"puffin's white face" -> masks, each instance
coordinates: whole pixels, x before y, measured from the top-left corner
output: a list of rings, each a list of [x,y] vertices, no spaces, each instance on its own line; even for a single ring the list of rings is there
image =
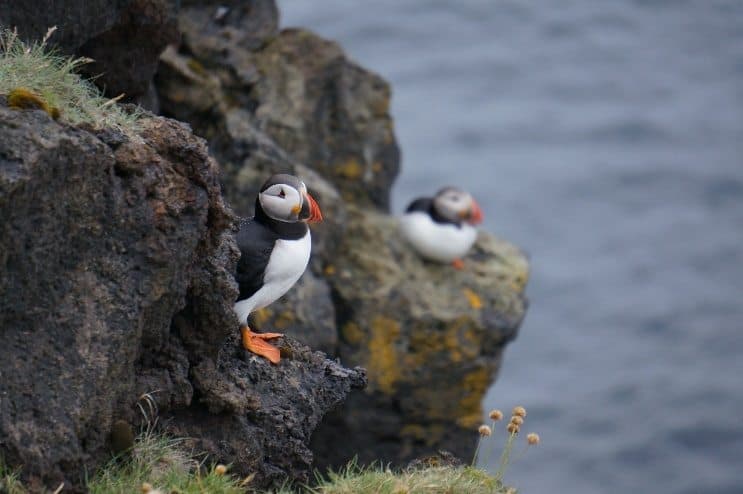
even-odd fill
[[[460,189],[448,187],[438,192],[433,200],[434,206],[437,212],[447,219],[455,222],[464,221],[474,224],[482,222],[482,213],[479,206],[470,194]]]
[[[270,217],[276,220],[287,222],[294,222],[299,221],[299,215],[302,209],[303,199],[307,192],[306,186],[300,182],[301,191],[290,185],[286,184],[276,184],[271,186],[259,194],[259,201],[265,213]]]

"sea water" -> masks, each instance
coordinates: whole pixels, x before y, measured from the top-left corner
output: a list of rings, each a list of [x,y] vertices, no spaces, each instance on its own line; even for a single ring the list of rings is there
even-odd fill
[[[340,42],[351,58],[385,77],[393,86],[392,114],[403,155],[402,171],[393,191],[393,209],[399,213],[411,198],[431,193],[446,183],[471,190],[485,211],[484,228],[523,247],[531,255],[532,275],[527,290],[531,305],[517,341],[508,346],[498,380],[488,394],[484,408],[524,405],[529,411],[524,431],[538,431],[543,441],[508,468],[506,481],[527,493],[743,493],[743,62],[743,1],[661,0],[599,2],[592,0],[392,0],[363,2],[347,0],[281,0],[282,26],[302,26]]]

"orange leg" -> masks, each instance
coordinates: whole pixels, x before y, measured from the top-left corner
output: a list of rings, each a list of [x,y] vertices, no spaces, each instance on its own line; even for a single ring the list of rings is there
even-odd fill
[[[280,352],[278,348],[268,343],[266,340],[282,337],[284,334],[276,333],[255,333],[246,325],[240,327],[241,331],[243,347],[247,350],[251,352],[264,357],[276,365],[280,360]]]
[[[456,259],[451,262],[452,266],[457,270],[461,270],[465,268],[464,261],[461,259]]]

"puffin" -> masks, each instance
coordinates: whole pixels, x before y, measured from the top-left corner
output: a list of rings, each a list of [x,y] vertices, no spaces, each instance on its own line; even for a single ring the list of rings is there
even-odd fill
[[[477,237],[477,229],[473,226],[482,222],[483,218],[482,210],[472,196],[464,190],[455,187],[447,186],[438,191],[433,197],[417,198],[410,203],[400,220],[401,234],[422,258],[439,263],[451,263],[454,268],[460,270],[464,267],[462,258],[472,246]]]
[[[239,296],[234,305],[234,310],[239,320],[243,347],[247,350],[263,357],[276,365],[280,360],[280,350],[266,341],[283,336],[279,333],[257,333],[252,331],[248,324],[248,315],[254,311],[269,305],[282,296],[297,282],[307,267],[311,251],[311,236],[308,223],[322,221],[322,213],[318,204],[308,192],[305,183],[291,174],[274,174],[263,184],[256,198],[254,217],[240,220],[236,239],[241,255],[237,265],[235,277],[239,287]]]

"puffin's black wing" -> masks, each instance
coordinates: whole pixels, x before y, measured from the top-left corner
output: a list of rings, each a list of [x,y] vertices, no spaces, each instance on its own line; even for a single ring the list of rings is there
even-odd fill
[[[405,213],[417,211],[425,212],[429,212],[431,208],[433,201],[431,198],[426,197],[422,198],[418,198],[411,202],[408,206]]]
[[[268,228],[260,223],[251,219],[241,219],[236,237],[236,241],[241,252],[241,256],[238,262],[235,277],[238,283],[240,292],[238,300],[247,299],[262,287],[266,267],[278,236]]]

